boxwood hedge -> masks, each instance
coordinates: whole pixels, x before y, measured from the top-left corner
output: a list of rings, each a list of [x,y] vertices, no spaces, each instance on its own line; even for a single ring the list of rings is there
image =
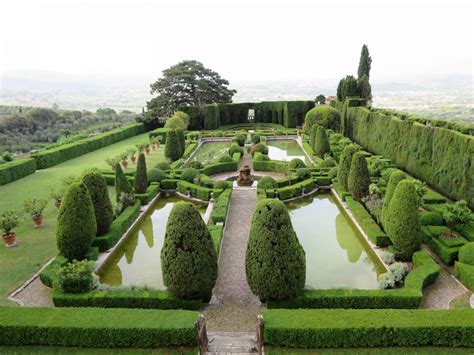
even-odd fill
[[[4,163],[0,165],[0,186],[11,182],[19,179],[28,175],[33,174],[36,170],[36,160],[32,158],[26,158],[24,159],[20,159],[9,162]]]

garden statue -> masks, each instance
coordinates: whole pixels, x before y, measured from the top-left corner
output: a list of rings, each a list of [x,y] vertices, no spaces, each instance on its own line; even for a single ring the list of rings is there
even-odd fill
[[[239,175],[237,179],[237,184],[240,186],[251,186],[253,183],[253,178],[250,172],[250,167],[247,165],[245,165],[241,167],[239,171]]]

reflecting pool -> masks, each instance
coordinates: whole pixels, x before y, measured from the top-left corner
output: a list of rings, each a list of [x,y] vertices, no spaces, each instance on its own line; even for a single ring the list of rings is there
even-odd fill
[[[310,165],[311,163],[301,148],[295,140],[290,139],[286,140],[267,140],[267,144],[269,148],[269,152],[268,155],[270,159],[275,160],[285,161],[289,161],[295,158],[299,158],[305,162],[305,164]]]
[[[230,141],[228,142],[206,142],[201,145],[188,163],[192,161],[198,161],[204,164],[208,164],[217,163],[222,155],[228,154],[228,150],[231,143]]]

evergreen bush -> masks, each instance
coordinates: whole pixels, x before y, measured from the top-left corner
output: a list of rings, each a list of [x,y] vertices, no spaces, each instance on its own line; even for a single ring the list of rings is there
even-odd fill
[[[137,167],[135,172],[134,183],[134,192],[140,194],[146,193],[148,186],[147,170],[145,157],[143,153],[139,153],[137,163]]]
[[[252,156],[257,152],[259,152],[266,155],[267,153],[268,155],[268,147],[266,144],[260,143],[256,143],[258,144],[253,145],[252,150]]]
[[[232,162],[233,160],[231,156],[229,155],[224,155],[219,158],[219,162],[222,163]]]
[[[94,285],[93,268],[88,260],[79,261],[75,260],[73,262],[67,263],[59,269],[59,285],[63,293],[81,293],[90,291]]]
[[[326,131],[323,126],[318,126],[317,129],[315,137],[314,148],[313,148],[315,152],[318,156],[323,157],[331,152],[328,137],[326,133]]]
[[[291,169],[296,169],[306,167],[305,163],[301,159],[297,158],[293,158],[289,163],[288,167]]]
[[[70,185],[64,194],[58,216],[56,231],[57,246],[61,254],[69,260],[82,260],[85,256],[91,246],[97,231],[97,227],[92,199],[88,189],[85,184],[76,182]]]
[[[328,156],[326,156],[323,161],[322,161],[318,163],[318,167],[323,168],[330,168],[335,167],[337,166],[337,162],[332,157]]]
[[[186,144],[184,131],[181,129],[177,129],[176,132],[181,148],[181,153],[180,158],[182,157],[186,149]]]
[[[357,153],[353,155],[348,178],[348,192],[350,192],[353,198],[359,201],[361,200],[369,194],[370,174],[368,170],[367,163],[365,157],[362,153]]]
[[[210,299],[217,276],[217,257],[209,231],[200,214],[192,204],[187,202],[178,202],[172,209],[168,219],[164,241],[161,253],[162,272],[164,284],[173,295],[183,299]]]
[[[203,168],[203,164],[201,162],[194,160],[189,163],[189,167],[196,169],[201,169]]]
[[[116,163],[115,168],[115,179],[116,197],[116,201],[118,202],[122,193],[129,195],[133,195],[133,189],[130,183],[124,173],[119,163]]]
[[[242,157],[244,154],[244,149],[236,143],[232,143],[229,149],[229,156],[233,157],[232,156],[236,153],[239,153]]]
[[[305,118],[305,130],[309,133],[313,125],[320,125],[327,129],[331,129],[337,132],[340,128],[341,121],[341,117],[338,111],[334,108],[330,106],[324,106],[320,105],[313,108],[306,113]]]
[[[97,227],[97,236],[100,236],[108,232],[113,220],[114,216],[112,204],[109,197],[108,188],[104,177],[97,171],[93,171],[83,176],[82,181],[86,186],[90,194],[94,208],[95,216]]]
[[[283,202],[273,199],[264,199],[258,203],[253,215],[251,229],[246,254],[246,273],[248,282],[251,289],[261,300],[282,299],[288,299],[296,296],[304,289],[306,274],[305,253],[293,228],[288,211]]]
[[[393,196],[395,190],[399,182],[407,178],[406,177],[406,176],[402,171],[398,170],[394,170],[391,174],[389,178],[389,180],[385,194],[383,203],[382,212],[382,224],[385,225],[384,218],[384,214],[387,210],[390,202]]]
[[[253,144],[257,144],[260,143],[261,140],[260,135],[256,134],[255,134],[253,135],[252,136],[252,142]]]
[[[170,130],[167,134],[165,149],[165,157],[171,160],[171,161],[175,161],[179,159],[182,155],[183,153],[182,146],[179,139],[178,135],[177,130]]]
[[[348,144],[344,149],[341,156],[339,164],[338,176],[338,180],[341,185],[345,191],[348,191],[348,180],[352,159],[352,157],[358,150],[356,146],[352,144]]]
[[[149,170],[147,176],[149,182],[161,182],[162,180],[167,178],[167,176],[163,171],[163,170],[156,168],[152,168],[154,169]]]
[[[314,151],[315,144],[317,131],[318,129],[318,125],[314,124],[311,127],[310,133],[310,137],[309,142],[310,146],[313,150]]]
[[[263,176],[259,181],[258,179],[257,188],[266,190],[269,189],[274,189],[278,188],[278,184],[276,180],[272,177],[268,176]]]
[[[170,170],[171,168],[169,163],[164,161],[162,162],[160,162],[155,165],[155,168],[165,171],[163,170]]]
[[[459,255],[458,253],[459,262],[474,266],[474,242],[471,242],[467,243],[459,249]]]
[[[185,168],[182,172],[180,177],[181,179],[186,181],[192,183],[195,178],[200,174],[198,170],[193,168]]]
[[[419,249],[421,241],[420,234],[420,227],[417,197],[416,191],[412,181],[406,179],[399,182],[396,188],[392,198],[385,213],[385,229],[390,239],[396,248],[400,253],[400,257],[404,260],[411,260],[412,254]]]
[[[295,173],[298,178],[300,181],[308,179],[312,177],[311,171],[307,168],[298,168]]]

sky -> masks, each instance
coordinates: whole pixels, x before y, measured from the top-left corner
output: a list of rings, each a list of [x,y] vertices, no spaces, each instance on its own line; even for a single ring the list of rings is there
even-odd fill
[[[413,79],[424,76],[440,76],[454,74],[473,75],[473,31],[474,9],[472,1],[399,1],[395,3],[387,1],[330,1],[239,1],[172,1],[45,1],[1,0],[0,5],[0,75],[18,71],[33,71],[56,72],[86,77],[103,76],[119,78],[134,77],[156,79],[162,70],[184,59],[197,59],[232,82],[247,82],[312,79],[331,80],[349,74],[356,74],[361,46],[367,43],[373,60],[371,82],[381,82]]]

